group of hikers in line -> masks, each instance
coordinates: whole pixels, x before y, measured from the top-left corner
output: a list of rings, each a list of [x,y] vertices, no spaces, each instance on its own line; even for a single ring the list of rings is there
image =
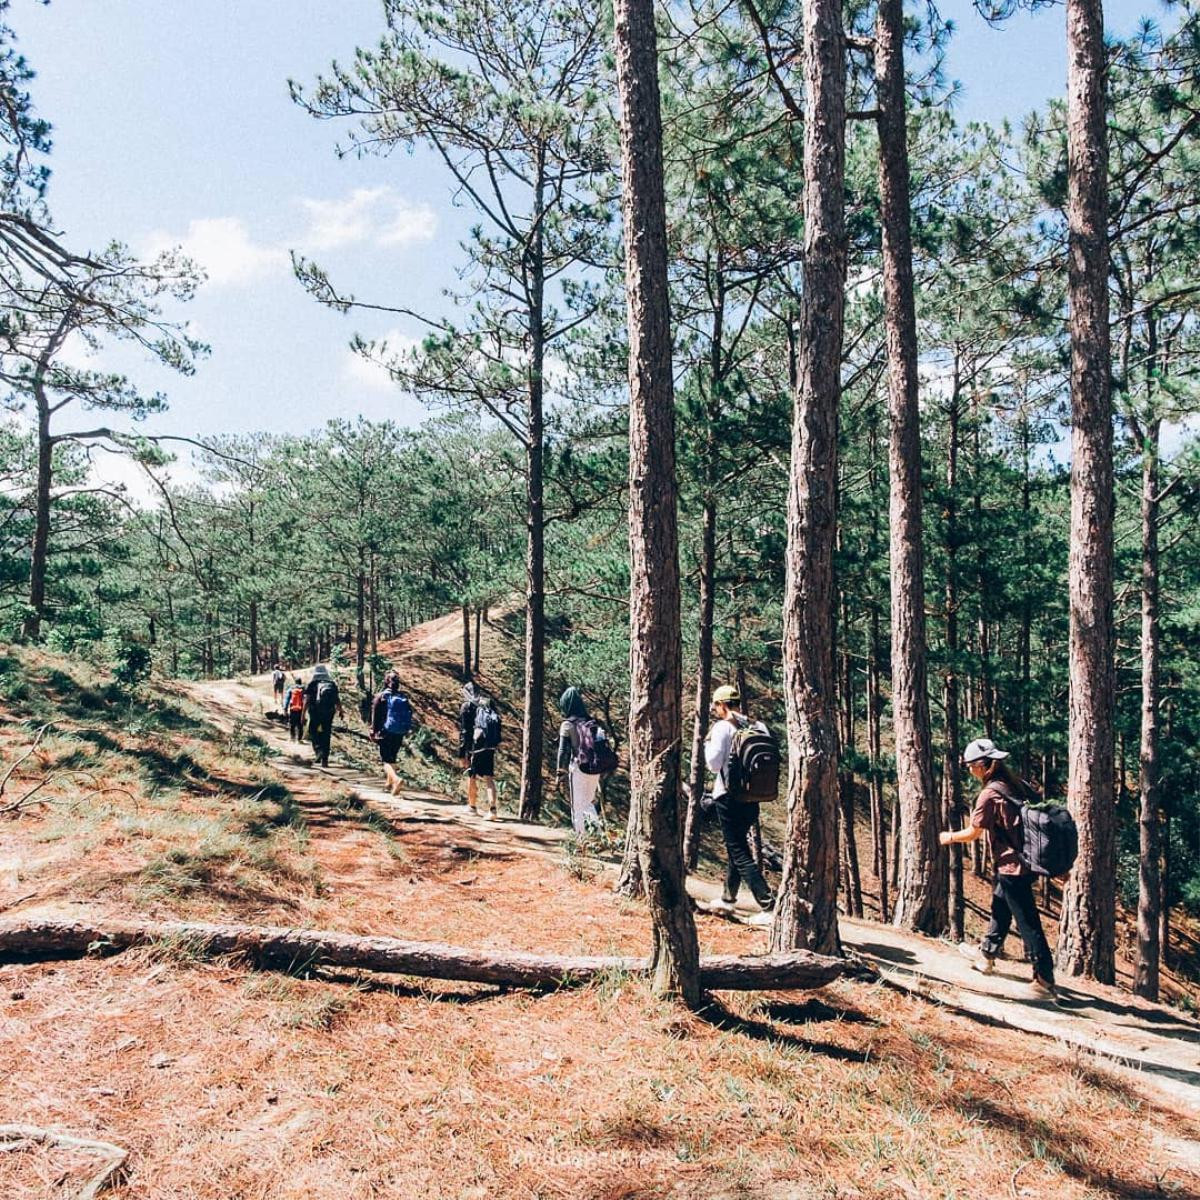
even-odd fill
[[[1006,765],[1008,754],[983,737],[967,745],[962,762],[982,787],[966,828],[940,833],[941,844],[948,847],[987,837],[995,870],[989,927],[978,947],[964,943],[960,949],[978,973],[991,974],[1014,922],[1032,967],[1031,987],[1037,997],[1055,998],[1053,961],[1032,890],[1037,876],[1059,877],[1071,868],[1077,847],[1077,833],[1065,807],[1044,804],[1038,791]],[[711,907],[732,914],[744,883],[759,907],[748,923],[770,925],[776,898],[750,846],[750,834],[758,820],[760,805],[778,797],[782,759],[778,742],[764,723],[746,717],[738,689],[724,684],[713,692],[710,714],[713,720],[704,745],[705,762],[714,779],[711,795],[703,798],[700,809],[718,820],[728,862],[721,899]],[[607,729],[590,714],[579,687],[569,687],[561,694],[556,773],[577,836],[605,828],[597,798],[603,778],[617,768],[617,754]],[[498,817],[495,759],[503,731],[494,700],[473,681],[463,686],[458,721],[457,756],[466,774],[466,807],[491,821]],[[287,717],[291,739],[301,741],[306,718],[315,760],[327,767],[334,713],[344,718],[340,692],[326,665],[316,666],[307,685],[298,674],[289,688],[278,664],[272,676],[276,703]],[[378,746],[388,790],[395,796],[404,786],[395,766],[403,742],[413,727],[413,711],[396,670],[390,670],[369,708],[370,736]]]

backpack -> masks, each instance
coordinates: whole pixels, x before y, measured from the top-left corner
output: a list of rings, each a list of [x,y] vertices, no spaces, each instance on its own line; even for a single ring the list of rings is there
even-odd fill
[[[592,718],[570,718],[578,735],[578,749],[576,757],[576,764],[580,773],[587,775],[603,775],[616,771],[618,764],[618,758],[606,731],[600,723]]]
[[[402,693],[388,693],[385,699],[386,713],[382,729],[383,733],[389,735],[403,735],[411,731],[412,725],[412,709],[408,698]]]
[[[725,771],[727,794],[731,799],[744,803],[756,804],[777,800],[782,761],[778,741],[761,722],[740,726],[735,730]]]
[[[336,704],[337,694],[336,684],[330,679],[323,679],[318,682],[315,690],[313,708],[321,718],[331,717]]]
[[[1021,809],[1022,847],[1021,856],[1025,866],[1034,874],[1051,878],[1058,878],[1067,874],[1075,862],[1078,852],[1078,831],[1074,819],[1065,805],[1039,798],[1015,801]]]
[[[303,690],[299,687],[293,687],[290,692],[288,698],[288,712],[298,713],[303,710],[304,696]]]
[[[476,751],[494,749],[500,745],[501,728],[499,716],[490,705],[481,704],[476,707],[474,722],[474,747]]]

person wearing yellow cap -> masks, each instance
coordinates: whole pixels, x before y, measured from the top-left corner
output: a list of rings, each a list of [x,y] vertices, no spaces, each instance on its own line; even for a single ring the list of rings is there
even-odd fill
[[[712,698],[712,714],[716,718],[705,742],[706,764],[715,777],[712,794],[728,855],[728,865],[724,889],[719,907],[732,912],[741,883],[745,882],[763,911],[750,920],[768,922],[776,899],[749,849],[748,835],[758,814],[758,804],[741,803],[729,796],[728,769],[736,731],[750,723],[741,710],[741,698],[737,688],[725,685],[716,689]]]

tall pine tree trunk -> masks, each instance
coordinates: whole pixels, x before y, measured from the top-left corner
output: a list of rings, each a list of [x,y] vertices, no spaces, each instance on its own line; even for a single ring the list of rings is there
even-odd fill
[[[472,652],[471,629],[471,616],[469,604],[463,603],[461,607],[462,627],[462,676],[464,681],[471,680],[471,660]]]
[[[653,989],[657,995],[676,997],[695,1007],[700,1001],[698,940],[684,878],[681,808],[682,666],[675,459],[675,430],[661,121],[653,0],[616,0],[614,7],[616,60],[620,115],[629,348],[630,546],[631,559],[630,750],[632,803],[640,814],[638,845],[642,876],[651,916]]]
[[[841,619],[840,681],[839,694],[841,720],[840,741],[841,748],[839,781],[840,833],[842,856],[840,875],[845,894],[846,910],[857,919],[863,916],[862,888],[855,825],[856,780],[854,771],[848,766],[849,756],[855,745],[853,662],[849,641],[851,623],[848,596],[842,591],[840,603]]]
[[[1066,885],[1056,958],[1061,972],[1113,982],[1115,971],[1115,875],[1113,593],[1113,483],[1108,284],[1107,173],[1103,23],[1101,0],[1067,0],[1068,92],[1068,194],[1072,447],[1069,588],[1069,727],[1068,802],[1079,829],[1079,857]]]
[[[801,300],[799,351],[793,419],[786,560],[783,654],[789,758],[788,813],[782,876],[770,939],[773,950],[805,948],[826,953],[840,952],[837,919],[838,805],[838,743],[836,719],[834,550],[836,533],[837,440],[844,311],[845,239],[844,229],[845,45],[840,0],[805,0],[803,62],[807,99],[804,136],[805,210],[804,288]]]
[[[1146,426],[1142,449],[1141,534],[1142,540],[1141,621],[1142,692],[1140,755],[1139,886],[1137,925],[1137,955],[1134,984],[1135,993],[1154,1002],[1158,1000],[1160,956],[1159,801],[1159,741],[1158,714],[1160,687],[1158,496],[1160,421],[1151,415]]]
[[[481,637],[482,627],[483,605],[481,604],[476,607],[475,614],[475,628],[473,670],[475,674],[479,673],[481,665]]]
[[[34,386],[37,414],[37,470],[35,486],[35,523],[30,564],[28,602],[28,612],[23,625],[23,637],[33,642],[40,638],[46,605],[46,582],[51,513],[51,493],[54,443],[50,431],[50,403],[40,380]]]
[[[894,922],[901,927],[935,935],[945,932],[947,911],[947,857],[938,843],[939,805],[933,782],[926,658],[921,496],[921,451],[919,421],[916,328],[913,284],[904,68],[902,0],[878,0],[875,39],[875,67],[879,114],[880,162],[879,180],[883,233],[883,279],[889,388],[891,494],[890,498],[893,710],[901,817],[901,861]]]
[[[946,538],[945,621],[946,652],[948,661],[944,682],[945,744],[943,756],[942,788],[944,821],[949,828],[962,826],[962,786],[960,766],[959,683],[958,666],[959,644],[958,619],[958,550],[959,536],[957,502],[960,407],[961,393],[959,385],[959,358],[956,350],[955,363],[955,379],[948,413],[945,522]],[[950,849],[949,910],[951,936],[960,943],[965,937],[965,902],[963,872],[963,846],[957,843]]]
[[[530,298],[528,317],[530,333],[529,404],[526,453],[527,503],[525,686],[520,799],[520,819],[526,822],[540,819],[543,788],[543,753],[545,709],[544,542],[545,530],[543,465],[544,447],[544,285],[545,281],[544,220],[545,158],[538,158],[533,225],[528,267]]]
[[[685,836],[685,860],[688,870],[694,870],[698,863],[701,827],[699,803],[704,791],[706,767],[704,752],[713,675],[717,501],[715,493],[711,488],[706,495],[703,509],[699,596],[699,621],[695,703]],[[706,446],[706,454],[712,454],[709,463],[715,460],[715,445]],[[715,483],[715,470],[710,469],[710,484]],[[709,434],[709,442],[715,442],[715,435]]]

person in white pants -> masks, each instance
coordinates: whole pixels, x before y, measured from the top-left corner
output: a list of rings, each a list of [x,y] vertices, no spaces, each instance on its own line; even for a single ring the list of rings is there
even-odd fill
[[[591,719],[578,687],[568,687],[560,697],[559,706],[564,719],[560,727],[557,761],[557,772],[560,783],[565,779],[570,803],[573,830],[580,836],[590,828],[603,828],[603,822],[595,803],[601,776],[594,774],[586,774],[579,770],[579,724]]]

